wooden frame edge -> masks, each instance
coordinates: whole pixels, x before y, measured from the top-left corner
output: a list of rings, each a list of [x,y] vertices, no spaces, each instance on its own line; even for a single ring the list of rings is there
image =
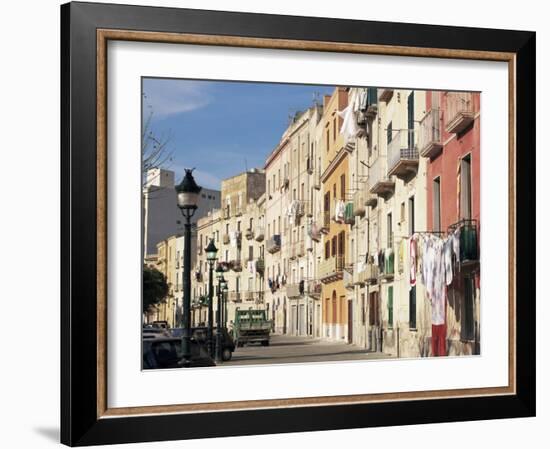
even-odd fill
[[[516,143],[515,139],[516,53],[503,52],[398,46],[261,38],[215,35],[121,30],[100,28],[96,30],[97,44],[97,250],[97,418],[102,419],[119,417],[182,413],[215,412],[274,408],[361,404],[382,402],[511,395],[516,394],[516,267],[515,263],[516,195]],[[107,244],[106,226],[107,198],[107,44],[109,40],[220,46],[353,53],[399,56],[499,61],[508,63],[509,115],[509,243],[509,386],[447,390],[297,398],[189,404],[108,408],[107,393],[106,329],[107,323],[106,290],[107,274],[106,270]]]

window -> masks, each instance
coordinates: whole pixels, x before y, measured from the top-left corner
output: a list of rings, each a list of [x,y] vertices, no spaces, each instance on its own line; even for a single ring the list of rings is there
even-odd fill
[[[237,231],[239,231],[240,233],[241,229],[241,221],[239,221],[241,220],[237,221]]]
[[[401,203],[400,212],[400,222],[404,222],[405,218],[405,203],[403,202]]]
[[[393,238],[392,219],[392,213],[388,213],[390,214],[387,214],[387,248],[392,248],[393,246]]]
[[[271,183],[269,179],[268,181],[267,188],[267,193],[269,197],[271,190]]]
[[[392,122],[389,122],[388,126],[387,127],[387,144],[388,144],[392,141],[393,137],[392,128]]]
[[[237,277],[235,279],[235,291],[238,292],[240,291],[240,279],[241,278]]]
[[[249,229],[252,230],[253,228],[253,218],[250,218],[249,223]]]
[[[470,154],[461,160],[460,171],[460,219],[471,219],[472,214],[471,207],[471,159]]]
[[[345,174],[342,174],[340,178],[340,186],[341,196],[341,200],[345,200],[346,184]]]
[[[441,194],[441,182],[440,177],[436,177],[433,182],[433,213],[432,226],[434,231],[441,231],[441,204],[440,200]]]
[[[329,130],[327,128],[326,137],[326,152],[330,151],[329,150],[330,134]]]
[[[325,244],[325,259],[329,259],[330,257],[330,243],[328,240]]]
[[[393,327],[393,286],[389,286],[387,290],[388,297],[387,301],[388,313],[388,326],[389,328]]]
[[[409,218],[409,235],[412,236],[415,232],[415,201],[414,196],[409,198]]]
[[[336,140],[337,133],[336,126],[336,118],[334,118],[333,121],[333,140]]]
[[[249,253],[248,260],[251,261],[253,260],[254,256],[253,246],[250,245],[249,248]]]
[[[338,235],[338,255],[344,256],[345,254],[345,231],[341,231]]]
[[[299,199],[304,200],[305,200],[305,186],[303,182],[301,184],[301,198]]]
[[[409,291],[409,328],[412,329],[416,329],[416,286],[412,286],[410,290]]]
[[[216,242],[219,242],[219,230],[217,230],[216,233]]]
[[[337,254],[337,238],[335,235],[332,239],[332,257],[335,257]]]
[[[462,310],[461,329],[461,338],[464,340],[474,340],[475,336],[474,322],[475,290],[474,278],[471,276],[467,276],[463,278],[464,288],[464,297]]]

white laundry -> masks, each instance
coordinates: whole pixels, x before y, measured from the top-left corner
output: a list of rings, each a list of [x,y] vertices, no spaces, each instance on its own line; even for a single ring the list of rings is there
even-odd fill
[[[360,130],[357,124],[357,120],[354,113],[352,105],[348,105],[343,111],[337,111],[338,116],[344,119],[340,131],[344,138],[344,144],[346,144],[357,136]]]

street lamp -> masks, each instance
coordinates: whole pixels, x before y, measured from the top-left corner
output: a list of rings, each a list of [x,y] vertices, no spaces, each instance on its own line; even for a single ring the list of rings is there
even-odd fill
[[[183,315],[182,319],[183,331],[182,342],[183,362],[183,366],[189,366],[191,361],[191,326],[190,324],[191,310],[191,219],[198,207],[199,198],[199,194],[202,188],[196,184],[192,174],[193,169],[185,169],[185,175],[180,184],[175,187],[177,194],[177,204],[185,220],[184,227],[184,240],[183,301],[182,308]]]
[[[226,287],[227,289],[227,283],[223,275],[223,269],[219,264],[216,270],[216,272],[218,279],[218,296],[217,319],[216,346],[216,362],[222,362],[222,328],[223,306],[223,292]]]
[[[209,267],[209,289],[208,296],[209,294],[208,315],[208,336],[209,350],[211,357],[214,353],[213,322],[213,266],[217,259],[218,250],[215,245],[212,238],[209,243],[205,249],[206,255],[206,259],[208,263]]]

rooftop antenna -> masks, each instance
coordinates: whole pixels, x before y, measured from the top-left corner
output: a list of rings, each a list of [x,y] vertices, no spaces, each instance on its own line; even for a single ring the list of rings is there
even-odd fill
[[[248,158],[244,157],[245,168],[245,172],[248,172],[247,159]]]

